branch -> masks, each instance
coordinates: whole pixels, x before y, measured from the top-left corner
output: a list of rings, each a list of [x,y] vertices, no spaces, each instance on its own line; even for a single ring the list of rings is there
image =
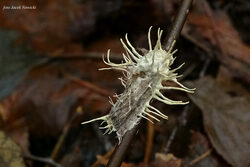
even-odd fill
[[[107,167],[119,167],[121,164],[124,158],[126,152],[132,140],[139,128],[140,124],[139,124],[129,131],[124,135],[121,143],[116,145],[115,149],[107,165]],[[192,3],[192,0],[183,0],[180,8],[174,22],[170,32],[167,39],[165,47],[167,51],[168,50],[169,50],[173,41],[177,39],[183,26],[187,16],[189,12],[189,9]]]
[[[173,25],[169,34],[166,39],[167,40],[165,45],[165,49],[168,50],[170,49],[172,42],[178,38],[184,24],[187,16],[189,12],[189,9],[192,3],[192,0],[183,0],[176,17],[174,21]]]

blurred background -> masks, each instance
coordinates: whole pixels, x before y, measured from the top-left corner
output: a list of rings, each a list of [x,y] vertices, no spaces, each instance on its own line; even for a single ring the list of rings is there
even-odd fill
[[[102,60],[102,56],[111,48],[111,61],[116,62],[121,62],[123,50],[120,40],[127,33],[132,44],[141,52],[148,48],[147,41],[147,30],[152,26],[152,39],[155,44],[157,28],[163,29],[163,43],[180,4],[180,0],[64,0],[59,1],[49,0],[0,0],[0,27],[0,167],[98,167],[105,166],[117,141],[115,134],[103,135],[103,131],[99,130],[97,122],[82,126],[81,122],[107,114],[111,106],[108,101],[109,96],[114,99],[112,95],[121,93],[124,89],[117,78],[123,75],[118,71],[98,71],[99,68],[106,67]],[[184,67],[177,72],[184,75],[179,80],[185,85],[196,88],[195,94],[189,95],[176,91],[165,92],[167,96],[173,99],[190,100],[190,104],[183,106],[170,106],[154,101],[153,105],[169,116],[169,120],[163,120],[154,124],[144,121],[127,154],[123,167],[179,167],[184,166],[207,167],[220,167],[225,166],[250,167],[250,100],[249,96],[250,70],[250,2],[246,0],[195,0],[185,25],[176,45],[178,50],[173,68],[185,62]],[[10,9],[20,6],[22,9]]]

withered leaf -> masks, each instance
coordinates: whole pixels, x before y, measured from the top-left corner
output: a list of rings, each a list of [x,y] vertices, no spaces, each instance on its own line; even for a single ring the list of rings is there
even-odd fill
[[[186,25],[183,30],[182,34],[191,41],[203,49],[207,52],[216,54],[219,61],[227,68],[231,71],[231,75],[237,78],[241,78],[249,82],[250,82],[250,46],[242,42],[242,41],[238,33],[233,26],[229,17],[224,11],[220,10],[212,11],[212,10],[205,0],[197,1],[196,5],[190,14]]]
[[[41,56],[33,51],[29,46],[28,44],[24,42],[20,42],[20,34],[14,31],[0,29],[0,64],[0,100],[1,100],[11,93],[12,91],[19,83],[30,70],[36,66],[45,62],[49,59],[48,58]]]
[[[203,114],[204,126],[206,131],[213,146],[218,153],[229,163],[234,166],[239,167],[250,167],[250,161],[249,157],[250,153],[250,107],[249,99],[244,96],[230,96],[230,93],[223,91],[223,86],[221,86],[211,78],[202,78],[189,84],[196,88],[195,94],[191,94],[190,96],[192,100],[201,110]],[[231,88],[234,90],[235,86]]]

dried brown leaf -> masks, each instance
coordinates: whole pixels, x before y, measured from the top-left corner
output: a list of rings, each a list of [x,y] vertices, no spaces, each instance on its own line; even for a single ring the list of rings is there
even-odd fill
[[[189,85],[196,87],[196,92],[190,96],[192,100],[201,110],[203,114],[204,126],[206,131],[213,146],[218,153],[229,163],[234,166],[239,167],[246,167],[250,166],[250,161],[249,157],[250,153],[250,107],[249,100],[245,95],[235,97],[230,95],[229,91],[225,92],[222,85],[217,84],[213,79],[209,78],[202,78]],[[235,91],[233,85],[230,91]]]
[[[82,72],[82,76],[95,78],[92,74],[95,70],[96,74],[98,69],[93,66],[93,68],[88,68],[88,74],[81,70],[89,63],[81,62],[64,62],[57,65],[49,65],[35,69],[29,75],[10,96],[1,103],[5,109],[1,113],[5,116],[4,127],[8,129],[15,129],[18,127],[23,127],[28,126],[29,131],[39,136],[46,135],[57,135],[63,128],[66,122],[70,120],[71,116],[76,110],[77,106],[82,106],[84,113],[88,114],[98,112],[107,112],[110,106],[107,98],[93,90],[95,88],[90,89],[79,84],[62,75],[64,74],[66,68],[77,70],[79,70],[78,73]],[[76,125],[77,122],[73,121]]]
[[[188,21],[183,31],[183,35],[189,39],[197,45],[202,48],[208,52],[216,53],[220,62],[227,68],[232,72],[231,75],[238,78],[241,78],[249,82],[250,82],[250,46],[242,42],[242,41],[238,33],[233,26],[229,18],[225,12],[219,10],[213,11],[206,2],[205,0],[197,1],[194,10],[189,14]]]

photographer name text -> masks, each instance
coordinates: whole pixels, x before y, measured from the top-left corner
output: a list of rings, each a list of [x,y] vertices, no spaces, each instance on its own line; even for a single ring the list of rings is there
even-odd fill
[[[11,6],[4,5],[2,8],[2,10],[32,10],[36,9],[36,6],[32,5],[31,6],[21,5],[9,5]]]

